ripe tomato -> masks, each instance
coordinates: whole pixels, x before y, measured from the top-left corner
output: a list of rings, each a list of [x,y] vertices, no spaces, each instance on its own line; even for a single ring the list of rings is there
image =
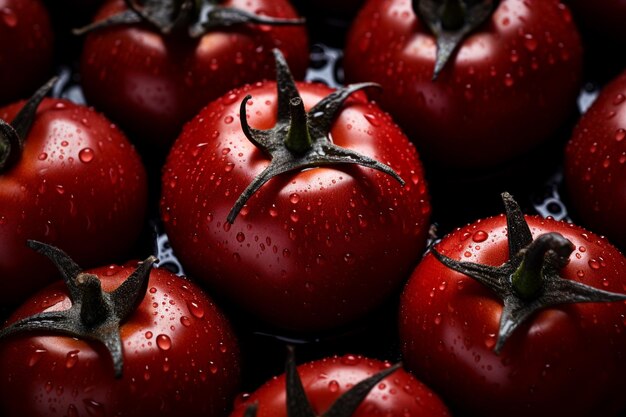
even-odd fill
[[[569,196],[568,202],[575,209],[575,215],[580,216],[581,223],[596,231],[607,235],[612,242],[626,250],[626,224],[623,217],[626,210],[626,128],[626,71],[602,89],[598,98],[579,121],[567,146],[566,151],[564,176]]]
[[[115,379],[111,359],[103,345],[66,336],[48,334],[43,330],[37,333],[6,338],[0,344],[0,408],[4,416],[162,416],[225,416],[230,409],[239,381],[239,351],[235,338],[228,322],[209,298],[194,284],[163,269],[153,269],[150,273],[147,293],[137,308],[120,327],[124,364],[122,378]],[[72,305],[65,283],[58,282],[37,293],[18,309],[9,320],[9,324],[38,313],[68,310]],[[124,266],[111,265],[86,271],[100,278],[104,291],[110,292],[119,287],[137,266],[130,263]]]
[[[575,101],[580,85],[582,64],[580,39],[567,7],[556,0],[502,0],[494,13],[462,42],[436,80],[432,81],[436,52],[436,41],[424,23],[416,17],[410,0],[371,0],[366,3],[353,24],[347,40],[344,63],[347,82],[372,81],[382,84],[381,106],[392,114],[426,159],[443,166],[461,168],[481,168],[500,164],[524,153],[550,137],[575,108]]]
[[[81,60],[81,81],[87,100],[125,128],[128,132],[150,144],[168,147],[180,132],[181,127],[203,107],[232,88],[273,76],[272,48],[277,47],[284,52],[299,78],[303,77],[308,61],[308,40],[304,26],[235,25],[229,28],[214,28],[200,38],[193,39],[184,34],[166,37],[144,23],[106,28],[90,33],[86,38]],[[286,0],[225,0],[219,5],[234,7],[264,15],[285,18],[297,18],[296,13]],[[127,9],[123,0],[108,0],[95,16],[95,21],[102,20]]]
[[[500,320],[504,313],[502,302],[493,291],[467,276],[445,266],[430,252],[414,272],[403,293],[400,309],[400,333],[403,355],[407,368],[436,390],[464,415],[491,416],[613,416],[626,405],[623,393],[626,386],[623,376],[626,369],[626,306],[625,302],[562,304],[543,309],[531,314],[525,322],[514,329],[498,355],[493,351],[498,345]],[[567,264],[558,272],[565,281],[575,281],[607,291],[623,292],[626,285],[626,259],[604,239],[572,224],[527,215],[526,220],[533,238],[548,232],[558,232],[573,244],[569,249],[574,251]],[[520,228],[508,227],[504,215],[481,220],[456,230],[435,246],[436,251],[450,258],[484,265],[499,266],[510,259],[507,237]],[[544,285],[537,298],[529,297],[529,305],[541,304],[552,288]],[[500,285],[507,287],[508,279],[500,279]],[[594,381],[590,385],[580,381]]]
[[[104,117],[93,110],[64,100],[46,98],[38,107],[35,118],[18,160],[0,172],[0,273],[1,279],[0,304],[15,305],[54,278],[54,269],[49,263],[26,247],[26,239],[37,239],[61,246],[83,265],[92,266],[117,259],[126,255],[136,242],[142,229],[145,216],[147,195],[146,174],[139,157],[124,135]],[[21,102],[0,109],[0,118],[10,123],[25,104]]]
[[[408,181],[403,188],[389,174],[351,164],[285,173],[272,179],[248,200],[237,221],[231,225],[235,200],[269,165],[268,157],[247,139],[239,122],[240,104],[246,95],[253,97],[241,106],[252,129],[267,129],[277,125],[277,87],[275,82],[260,82],[230,92],[204,109],[185,128],[172,149],[164,168],[161,213],[173,248],[187,272],[267,323],[286,329],[302,331],[330,329],[362,317],[384,301],[405,279],[424,247],[430,207],[421,165],[415,150],[389,116],[360,94],[348,99],[333,123],[322,110],[303,115],[302,119],[328,121],[333,144],[385,163]],[[308,110],[332,93],[332,89],[320,84],[297,83],[304,107]],[[338,153],[321,150],[312,157]],[[320,130],[308,129],[312,136]],[[286,86],[281,91],[290,91],[292,87]]]
[[[316,416],[323,416],[339,398],[360,382],[390,367],[389,363],[354,355],[347,355],[340,357],[331,357],[301,365],[296,369],[304,388],[306,397]],[[429,417],[450,415],[446,407],[436,394],[403,369],[398,369],[378,383],[365,398],[354,412],[349,414],[337,413],[332,415],[344,417],[357,417],[376,416],[399,417],[407,415]],[[284,374],[270,380],[242,402],[237,404],[230,417],[242,417],[248,406],[256,402],[258,403],[257,417],[285,417],[293,415],[287,412],[286,375]]]
[[[40,0],[0,0],[0,104],[5,104],[24,97],[30,93],[50,75],[53,57],[53,33],[48,14]]]

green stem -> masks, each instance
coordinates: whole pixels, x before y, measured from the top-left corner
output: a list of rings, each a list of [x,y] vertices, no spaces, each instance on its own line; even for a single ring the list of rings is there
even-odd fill
[[[300,155],[306,153],[311,148],[313,141],[310,135],[307,116],[302,99],[297,96],[290,99],[289,105],[290,111],[290,126],[284,143],[289,150],[294,153]]]
[[[461,4],[461,0],[445,0],[442,13],[441,19],[441,23],[444,30],[450,31],[454,31],[462,28],[465,23],[465,11],[463,5]]]
[[[568,240],[558,233],[553,232],[544,234],[536,238],[527,248],[523,250],[523,260],[517,269],[511,276],[511,282],[514,290],[521,298],[526,300],[533,299],[539,294],[543,287],[544,277],[543,277],[545,266],[551,266],[555,268],[562,268],[567,262],[567,260],[574,249],[574,245]]]

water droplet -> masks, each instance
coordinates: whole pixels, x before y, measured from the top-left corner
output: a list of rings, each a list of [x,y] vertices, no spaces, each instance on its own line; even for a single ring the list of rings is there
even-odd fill
[[[608,154],[607,157],[603,160],[602,165],[604,168],[608,168],[610,165],[610,158]]]
[[[365,114],[364,117],[371,125],[376,127],[380,126],[380,123],[376,116],[372,114]]]
[[[296,210],[292,210],[292,212],[290,214],[290,218],[292,222],[297,223],[299,220],[299,216]]]
[[[234,120],[234,118],[233,117],[229,115],[224,118],[224,123],[229,124],[231,124]]]
[[[330,391],[330,392],[335,393],[339,391],[339,384],[336,380],[332,380],[328,383],[328,387]]]
[[[357,356],[350,354],[343,357],[342,356],[341,362],[346,365],[352,366],[357,365],[360,361],[360,360]]]
[[[487,335],[487,337],[484,342],[485,346],[489,349],[491,349],[495,346],[496,342],[496,335],[495,333],[491,333]]]
[[[88,415],[92,416],[93,417],[104,417],[105,415],[105,410],[104,405],[91,399],[84,399],[83,402],[87,411]]]
[[[300,200],[300,196],[296,193],[292,193],[289,198],[290,202],[293,204],[297,204]]]
[[[597,270],[600,268],[600,264],[597,260],[593,259],[592,259],[588,261],[588,264],[592,269]]]
[[[157,336],[156,341],[157,345],[161,350],[166,351],[170,349],[171,347],[171,341],[170,337],[164,334],[161,334]]]
[[[468,258],[472,256],[471,252],[467,251],[465,252],[464,253],[464,257],[467,257]]]
[[[620,128],[616,130],[615,136],[615,140],[619,142],[623,141],[626,136],[626,130],[622,128]]]
[[[67,413],[67,417],[78,417],[79,415],[76,407],[74,404],[70,404],[68,407]]]
[[[434,324],[436,325],[440,325],[442,321],[442,317],[441,313],[437,313],[437,314],[434,319]]]
[[[506,73],[504,78],[504,82],[505,86],[509,87],[513,86],[514,82],[512,75],[510,73]]]
[[[238,232],[236,236],[236,240],[240,243],[244,242],[245,240],[245,234],[241,232]]]
[[[271,217],[277,217],[278,215],[278,211],[275,206],[273,206],[269,209],[269,213]]]
[[[180,319],[181,324],[186,327],[190,327],[191,325],[191,320],[186,316],[182,316]]]
[[[624,94],[618,93],[620,94],[617,94],[613,101],[614,106],[615,105],[619,105],[623,103],[626,99],[626,95],[625,97]]]
[[[346,253],[343,258],[346,263],[350,265],[353,265],[356,261],[355,257],[350,253]]]
[[[18,18],[16,13],[11,9],[7,7],[3,7],[5,8],[0,9],[0,17],[6,26],[12,28],[18,25]]]
[[[204,311],[196,302],[192,301],[187,301],[187,306],[190,312],[194,317],[199,318],[199,319],[204,317]]]
[[[210,361],[209,364],[209,370],[212,374],[216,374],[218,372],[218,368],[217,367],[214,363],[215,362]]]
[[[48,155],[46,152],[43,152],[39,154],[38,157],[39,160],[42,161],[47,159]]]
[[[488,239],[488,235],[485,231],[481,230],[479,230],[473,234],[472,240],[478,243],[483,242]]]
[[[532,52],[536,50],[538,46],[538,42],[537,41],[533,36],[532,34],[526,34],[524,37],[524,45],[526,49]]]
[[[73,368],[78,362],[78,356],[79,350],[73,350],[69,352],[68,352],[66,356],[66,368],[69,369]]]
[[[153,333],[151,331],[147,331],[146,333],[145,331],[145,338],[147,339],[151,339],[153,337]]]
[[[32,367],[36,365],[42,358],[47,352],[47,350],[45,349],[36,349],[32,354],[29,359],[28,364],[29,367]]]
[[[88,163],[92,161],[94,157],[94,151],[90,148],[83,148],[79,153],[79,157],[80,161],[84,163]]]

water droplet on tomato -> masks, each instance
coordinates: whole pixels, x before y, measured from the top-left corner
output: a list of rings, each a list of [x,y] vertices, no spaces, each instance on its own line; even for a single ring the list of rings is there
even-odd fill
[[[538,41],[534,38],[532,34],[526,34],[524,37],[524,45],[526,49],[532,52],[536,50],[538,46]]]
[[[190,327],[191,325],[191,320],[186,316],[182,316],[180,319],[181,324],[186,327]]]
[[[289,198],[289,199],[292,204],[296,204],[299,203],[300,199],[300,196],[296,193],[292,193]]]
[[[215,362],[210,361],[209,364],[209,370],[212,374],[216,374],[218,371],[218,367],[213,363]]]
[[[472,238],[473,241],[478,243],[483,242],[488,239],[488,234],[484,231],[482,230],[478,230],[480,231],[475,232]]]
[[[170,337],[164,334],[161,334],[157,336],[156,341],[158,348],[164,351],[166,351],[170,349],[172,344],[171,341]]]
[[[496,342],[496,335],[495,333],[491,333],[487,335],[487,337],[484,342],[485,346],[489,349],[491,349],[495,346]]]
[[[42,358],[48,351],[45,349],[36,349],[31,355],[28,361],[28,366],[31,367],[35,366]]]
[[[18,18],[16,13],[11,9],[7,7],[3,7],[5,8],[0,9],[0,17],[6,26],[12,28],[16,27],[18,23]]]
[[[187,301],[187,306],[191,314],[195,317],[200,319],[204,317],[204,311],[196,302],[192,301]]]
[[[88,415],[94,417],[104,417],[105,415],[105,409],[104,405],[92,399],[84,399],[83,402],[87,411]]]
[[[626,99],[626,97],[624,94],[618,93],[620,94],[617,94],[613,101],[614,106],[615,105],[619,105],[623,103]]]
[[[380,126],[380,123],[376,116],[372,114],[367,113],[369,114],[364,114],[364,118],[373,126],[377,127]]]
[[[514,81],[512,76],[510,73],[506,73],[508,74],[505,74],[504,81],[505,86],[510,87],[512,87],[514,83]]]
[[[344,262],[345,262],[349,265],[353,265],[356,261],[355,257],[350,253],[346,253],[344,256]]]
[[[236,236],[236,240],[241,243],[245,241],[245,234],[241,232],[238,232]]]
[[[618,142],[620,142],[624,140],[625,137],[626,139],[626,130],[622,128],[620,128],[616,130],[615,135],[615,140]]]
[[[233,117],[229,115],[224,118],[224,123],[229,124],[231,124],[234,120],[234,118]]]
[[[328,384],[329,391],[333,393],[335,393],[339,391],[339,383],[335,380],[331,380]]]
[[[69,352],[68,352],[66,356],[66,362],[65,364],[67,369],[70,369],[74,367],[78,362],[78,356],[79,350],[73,350]]]
[[[92,161],[94,158],[94,151],[90,148],[85,148],[80,151],[79,152],[79,157],[80,161],[84,163],[88,163]]]
[[[43,152],[38,155],[38,160],[42,161],[47,159],[48,155],[46,152]]]
[[[589,265],[591,269],[598,270],[600,267],[600,262],[594,259],[592,259],[588,261],[588,265]]]

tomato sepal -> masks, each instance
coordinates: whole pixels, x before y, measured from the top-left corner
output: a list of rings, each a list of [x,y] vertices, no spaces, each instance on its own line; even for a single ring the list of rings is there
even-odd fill
[[[240,120],[243,132],[247,139],[270,156],[271,160],[267,167],[254,179],[240,195],[227,216],[228,223],[232,224],[239,213],[251,196],[273,177],[292,171],[300,171],[307,168],[335,165],[356,164],[374,169],[391,176],[404,187],[405,181],[389,166],[352,150],[335,145],[328,136],[333,122],[345,101],[354,93],[366,88],[379,87],[374,83],[361,83],[349,85],[339,89],[322,99],[312,108],[306,112],[292,75],[284,57],[278,49],[273,50],[276,62],[278,104],[276,125],[271,129],[261,130],[252,128],[247,122],[246,109],[247,102],[252,98],[249,94],[243,99],[240,108]]]
[[[113,26],[145,22],[164,35],[186,30],[189,37],[194,38],[200,37],[212,29],[219,27],[227,27],[239,24],[257,24],[277,26],[302,25],[306,23],[304,18],[288,19],[263,16],[232,7],[219,6],[205,0],[146,0],[142,6],[137,5],[136,0],[126,0],[127,9],[106,19],[73,30],[74,35],[82,35],[97,30]]]
[[[157,258],[152,256],[141,262],[132,274],[114,291],[106,292],[102,289],[100,279],[95,275],[86,273],[63,251],[53,246],[30,239],[27,243],[30,248],[48,257],[59,270],[67,287],[72,304],[69,309],[60,311],[42,312],[20,320],[0,330],[0,340],[13,335],[31,332],[51,332],[103,343],[112,358],[115,378],[121,378],[123,373],[123,357],[120,326],[136,309],[142,301],[146,293],[150,271]]]
[[[448,268],[471,277],[493,291],[503,301],[503,309],[501,315],[497,340],[493,350],[498,355],[511,334],[535,312],[554,305],[577,303],[613,302],[626,300],[626,295],[602,290],[560,276],[560,271],[569,261],[569,256],[574,250],[573,244],[559,233],[546,233],[533,240],[529,227],[519,206],[508,193],[503,193],[508,230],[509,260],[498,267],[468,262],[456,261],[432,249],[433,256]]]
[[[58,78],[55,76],[38,89],[27,101],[11,123],[0,119],[0,173],[10,167],[12,163],[18,160],[26,137],[34,121],[38,107],[41,102],[57,82]]]
[[[437,51],[432,80],[435,80],[450,58],[459,46],[463,39],[475,30],[491,16],[500,0],[480,0],[468,5],[466,1],[458,0],[413,0],[412,3],[414,11],[430,30],[436,38]]]

